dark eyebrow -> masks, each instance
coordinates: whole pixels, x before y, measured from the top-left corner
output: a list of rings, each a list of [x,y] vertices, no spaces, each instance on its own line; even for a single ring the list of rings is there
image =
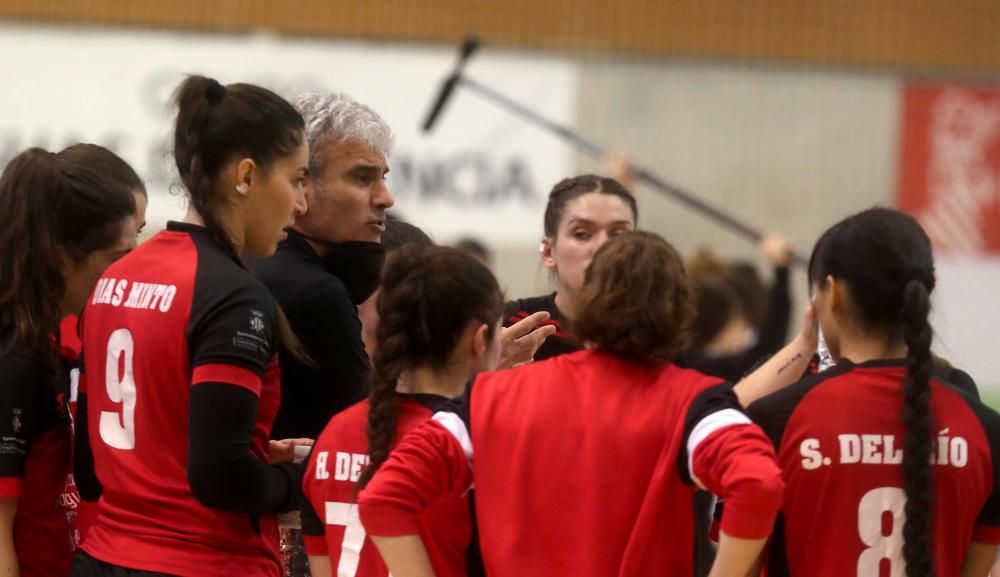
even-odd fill
[[[570,221],[566,224],[570,225],[578,223],[588,225],[596,225],[596,223],[590,219],[575,217],[570,219]],[[610,226],[614,226],[621,225],[630,226],[632,223],[626,220],[617,220],[609,223]]]

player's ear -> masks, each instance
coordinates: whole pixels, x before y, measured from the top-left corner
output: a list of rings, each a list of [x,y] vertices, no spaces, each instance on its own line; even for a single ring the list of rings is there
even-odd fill
[[[543,265],[547,268],[552,269],[556,269],[556,261],[554,255],[554,245],[555,243],[553,238],[547,236],[542,239],[539,248],[540,255]]]
[[[472,339],[472,353],[473,357],[477,362],[485,356],[490,344],[489,333],[489,327],[485,324],[481,324],[477,327],[475,327]]]

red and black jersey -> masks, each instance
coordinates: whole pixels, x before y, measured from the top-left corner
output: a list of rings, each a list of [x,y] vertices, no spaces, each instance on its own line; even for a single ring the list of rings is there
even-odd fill
[[[368,462],[366,432],[369,404],[366,400],[334,416],[313,448],[304,480],[304,490],[308,503],[304,509],[303,524],[307,553],[317,556],[328,555],[335,574],[362,577],[388,577],[388,571],[376,548],[366,536],[359,517],[356,496],[357,481]],[[466,573],[465,552],[471,537],[470,513],[466,500],[449,495],[433,501],[419,516],[418,525],[436,574],[440,577],[464,577]],[[400,437],[429,419],[435,410],[449,401],[446,397],[420,394],[416,395],[401,395],[396,435]]]
[[[702,374],[669,365],[649,368],[599,351],[583,351],[505,371],[479,375],[468,395],[451,403],[401,440],[390,457],[359,496],[360,516],[369,534],[392,536],[419,533],[419,514],[430,501],[446,494],[459,495],[475,484],[480,541],[488,574],[495,577],[612,576],[692,575],[694,550],[692,496],[700,485],[729,499],[721,529],[736,537],[762,538],[768,535],[780,504],[782,486],[773,451],[765,435],[744,416],[730,387]]]
[[[26,577],[63,577],[68,574],[75,545],[62,498],[71,461],[71,427],[67,402],[69,386],[68,368],[61,363],[57,370],[51,369],[39,359],[26,355],[8,353],[0,357],[0,481],[0,497],[18,497],[18,508],[14,523],[14,543],[20,574]],[[6,348],[10,335],[0,336],[0,349]]]
[[[905,428],[901,415],[905,366],[903,360],[880,360],[857,364],[844,359],[838,365],[752,404],[748,413],[771,436],[778,453],[787,492],[769,558],[768,577],[785,575],[819,577],[901,575],[905,495],[903,489],[902,456]],[[935,442],[933,461],[934,496],[933,529],[934,554],[938,575],[959,575],[970,542],[1000,544],[1000,417],[971,396],[935,379],[931,384]]]
[[[230,390],[248,391],[259,399],[255,425],[246,425],[246,436],[252,429],[251,457],[266,463],[270,429],[279,403],[279,374],[276,358],[276,304],[266,289],[210,239],[207,231],[199,226],[171,222],[166,229],[108,268],[98,282],[81,321],[86,389],[86,424],[95,473],[102,486],[98,517],[82,547],[100,561],[127,568],[185,576],[206,575],[275,576],[280,570],[276,517],[224,511],[206,506],[194,497],[189,479],[189,400],[197,386],[218,385]],[[225,409],[219,409],[219,420],[224,418]]]
[[[537,312],[549,312],[550,319],[539,326],[550,325],[556,327],[556,332],[545,340],[534,356],[535,360],[544,360],[555,356],[580,351],[584,347],[577,337],[570,329],[568,321],[555,304],[555,292],[548,295],[512,301],[506,304],[503,319],[503,326],[508,327]]]

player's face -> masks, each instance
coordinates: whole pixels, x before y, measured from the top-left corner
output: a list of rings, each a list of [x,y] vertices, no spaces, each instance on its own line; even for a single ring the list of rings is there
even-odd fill
[[[121,222],[120,227],[121,233],[116,244],[108,248],[93,251],[79,261],[75,261],[64,253],[63,262],[63,275],[66,287],[61,306],[63,315],[78,314],[83,308],[101,275],[107,267],[130,252],[136,245],[136,215],[132,215]]]
[[[303,185],[307,177],[308,155],[308,145],[303,143],[292,154],[277,158],[266,171],[260,171],[260,182],[254,184],[247,195],[245,203],[245,226],[244,251],[254,256],[265,257],[274,253],[278,243],[286,237],[284,230],[294,224],[295,215],[303,213],[306,209]]]
[[[389,170],[385,157],[360,140],[349,139],[325,144],[323,172],[314,179],[307,216],[299,223],[305,234],[333,242],[361,241],[380,242],[385,228],[385,211],[394,205],[394,199],[386,184],[385,177]]]
[[[543,262],[545,266],[556,271],[559,291],[578,292],[582,286],[585,272],[597,250],[610,238],[635,229],[635,219],[630,207],[624,200],[617,196],[595,192],[582,195],[567,203],[559,227],[556,239],[547,238],[543,244]]]

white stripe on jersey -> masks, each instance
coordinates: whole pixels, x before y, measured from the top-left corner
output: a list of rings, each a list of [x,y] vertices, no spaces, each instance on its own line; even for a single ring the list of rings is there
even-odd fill
[[[691,478],[701,489],[708,490],[695,475],[693,468],[693,456],[699,445],[709,436],[720,429],[731,426],[751,423],[750,419],[743,413],[737,410],[729,408],[709,414],[703,418],[696,424],[688,438],[687,445],[688,471]]]
[[[452,434],[452,435],[459,443],[470,465],[472,464],[473,452],[473,448],[471,438],[468,430],[464,422],[457,414],[450,412],[443,411],[435,413],[432,417],[432,420],[436,421]]]

